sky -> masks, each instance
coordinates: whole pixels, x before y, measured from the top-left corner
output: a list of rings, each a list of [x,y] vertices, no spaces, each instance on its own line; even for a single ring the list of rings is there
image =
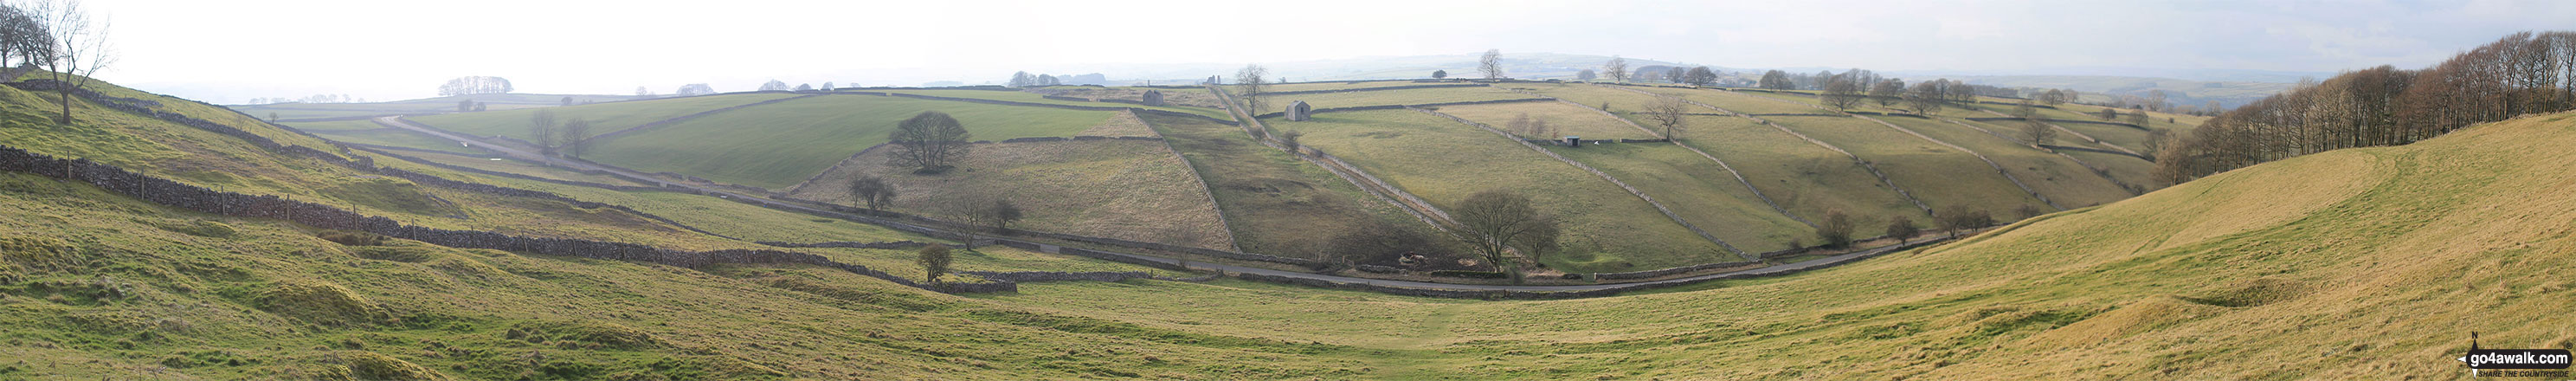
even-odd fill
[[[1876,70],[2031,70],[2100,67],[2328,72],[2381,65],[2418,68],[2512,32],[2576,26],[2576,1],[2460,1],[1672,1],[1010,1],[714,1],[442,0],[438,1],[262,0],[87,0],[93,14],[110,18],[119,61],[99,77],[142,89],[225,104],[263,97],[346,94],[375,101],[431,97],[448,78],[476,75],[509,77],[523,93],[632,94],[639,85],[665,95],[684,83],[710,83],[719,91],[749,90],[764,81],[910,86],[936,80],[998,81],[1015,72],[1121,63],[1259,63],[1375,56],[1453,55],[1484,51],[1617,55],[1736,68],[1855,67]]]

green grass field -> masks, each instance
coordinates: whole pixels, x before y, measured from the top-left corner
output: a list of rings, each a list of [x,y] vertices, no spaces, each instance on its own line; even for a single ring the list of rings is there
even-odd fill
[[[1978,129],[1942,121],[1907,117],[1876,117],[1876,118],[1975,152],[2001,166],[2024,185],[2067,209],[2107,203],[2134,196],[2118,185],[2073,161]],[[2013,134],[2010,130],[1988,130],[1994,133]]]
[[[1170,106],[1145,106],[1133,104],[1046,99],[1042,94],[1015,91],[912,89],[910,90],[864,90],[870,92],[901,93],[959,98],[982,99],[1034,103],[1097,107],[1128,107],[1154,109],[1195,114],[1226,120],[1226,111],[1219,109],[1200,107]]]
[[[1532,98],[1528,96],[1488,87],[1463,87],[1453,88],[1414,89],[1269,96],[1263,96],[1264,105],[1257,113],[1278,112],[1294,101],[1304,101],[1315,109],[1338,108],[1389,105],[1406,105]]]
[[[789,94],[755,93],[688,97],[550,108],[559,123],[575,119],[588,119],[592,124],[591,135],[603,134],[704,111],[798,96]],[[534,109],[435,115],[409,118],[420,123],[444,130],[480,136],[507,136],[531,141],[530,131]],[[751,110],[736,110],[740,112],[755,112]]]
[[[898,189],[899,196],[888,209],[911,214],[934,215],[966,195],[1002,196],[1029,212],[1019,228],[1227,250],[1234,248],[1221,217],[1188,165],[1158,141],[1124,140],[1069,141],[979,144],[954,170],[937,175],[924,175],[890,165],[891,146],[854,156],[790,192],[798,198],[865,207],[864,203],[851,196],[846,185],[864,175],[886,178]]]
[[[2017,187],[1989,165],[1966,153],[1936,144],[1872,122],[1850,117],[1783,116],[1766,118],[1800,133],[1843,149],[1876,166],[1898,186],[1937,211],[1955,207],[1986,211],[1997,216],[2017,216],[2016,210],[2026,205],[2044,211],[2053,210]]]
[[[346,142],[421,149],[444,152],[470,154],[488,154],[487,151],[465,146],[453,141],[412,131],[387,128],[370,130],[307,130],[311,133],[332,140]]]
[[[1882,183],[1848,156],[1813,144],[1782,131],[1737,117],[1695,116],[1690,118],[1692,127],[1682,134],[1683,142],[1727,162],[1776,203],[1811,222],[1819,221],[1831,211],[1843,211],[1858,221],[1858,235],[1871,236],[1879,234],[1892,216],[1904,216],[1920,225],[1931,226],[1929,216]],[[1803,242],[1812,245],[1818,241],[1809,236]]]
[[[1597,176],[1528,149],[1505,138],[1442,118],[1405,109],[1322,114],[1307,122],[1267,121],[1273,129],[1304,132],[1303,142],[1344,159],[1393,184],[1438,205],[1453,205],[1473,193],[1495,189],[1511,189],[1531,198],[1543,212],[1558,216],[1567,234],[1563,254],[1541,259],[1550,267],[1571,272],[1609,272],[1642,270],[1691,264],[1730,261],[1735,256],[1660,214],[1649,205]]]
[[[1490,125],[1529,139],[1557,139],[1563,136],[1580,136],[1586,139],[1599,140],[1634,139],[1653,139],[1658,137],[1618,119],[1578,106],[1554,102],[1531,102],[1498,104],[1451,106],[1439,107],[1437,111]],[[1555,136],[1538,136],[1528,135],[1522,131],[1511,131],[1509,122],[1525,114],[1533,120],[1543,121],[1558,132]]]
[[[1116,113],[863,95],[828,95],[789,101],[715,115],[598,142],[587,159],[648,172],[676,172],[723,182],[781,190],[801,182],[868,147],[885,142],[897,123],[924,111],[944,111],[960,121],[977,140],[998,141],[1018,137],[1070,136],[1110,119]]]
[[[1732,175],[1708,159],[1679,146],[1663,143],[1589,145],[1577,148],[1548,146],[1549,150],[1602,171],[1647,194],[1691,224],[1742,250],[1756,253],[1786,249],[1791,241],[1814,242],[1812,228],[1788,217],[1766,205]]]
[[[1433,228],[1326,171],[1283,152],[1255,143],[1242,128],[1192,118],[1146,115],[1141,117],[1189,162],[1209,189],[1242,251],[1299,258],[1325,258],[1327,242],[1338,234],[1379,224],[1429,231]]]

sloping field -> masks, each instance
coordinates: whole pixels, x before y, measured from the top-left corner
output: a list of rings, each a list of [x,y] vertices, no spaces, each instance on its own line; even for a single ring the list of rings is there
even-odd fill
[[[1191,118],[1141,114],[1142,118],[1189,161],[1210,190],[1242,251],[1299,258],[1325,258],[1330,239],[1346,232],[1383,225],[1420,230],[1428,234],[1434,229],[1325,170],[1255,142],[1242,128]]]
[[[1771,208],[1716,163],[1685,148],[1665,143],[1590,144],[1580,147],[1546,146],[1549,150],[1602,171],[1649,195],[1691,224],[1742,250],[1756,253],[1786,249],[1790,240],[1813,242],[1812,228]]]
[[[1986,211],[1997,216],[2017,216],[2016,209],[2026,206],[2043,211],[2054,210],[2017,187],[1990,166],[1967,153],[1951,149],[1872,122],[1850,117],[1779,116],[1766,118],[1800,133],[1843,149],[1874,165],[1899,186],[1937,211],[1955,207]]]
[[[558,123],[575,119],[586,119],[592,123],[591,135],[603,134],[695,113],[728,107],[797,96],[793,94],[767,93],[745,93],[660,99],[640,101],[570,106],[547,108],[554,113]],[[530,129],[534,109],[475,112],[412,117],[408,119],[443,130],[481,136],[504,136],[531,140]]]
[[[586,158],[648,172],[676,172],[734,184],[780,189],[795,185],[870,146],[885,142],[897,123],[925,111],[944,111],[961,122],[976,140],[997,141],[1022,137],[1070,136],[1108,120],[1115,112],[998,105],[866,95],[825,95],[782,102],[713,115],[600,142]]]
[[[1008,198],[1028,213],[1020,228],[1226,250],[1232,250],[1224,222],[1187,163],[1167,150],[1162,142],[1131,139],[979,144],[954,170],[938,175],[914,175],[911,168],[894,168],[888,163],[893,147],[883,147],[852,156],[832,169],[793,189],[795,197],[855,206],[866,206],[849,193],[847,184],[866,175],[885,178],[897,188],[899,196],[890,209],[911,214],[940,215],[942,208],[968,194]]]
[[[1389,105],[1407,105],[1532,98],[1527,96],[1489,87],[1412,89],[1313,94],[1298,94],[1261,97],[1265,103],[1262,110],[1257,110],[1256,114],[1278,112],[1294,101],[1304,101],[1315,109],[1340,108]]]
[[[1227,119],[1226,112],[1220,109],[1201,107],[1167,106],[1146,106],[1133,104],[1046,99],[1044,95],[1036,93],[1017,91],[981,90],[903,89],[893,90],[859,90],[867,92],[899,93],[947,97],[1009,101],[1018,102],[1095,107],[1126,107],[1151,109],[1196,114],[1218,119]]]
[[[1930,226],[1929,216],[1880,181],[1848,156],[1821,147],[1774,128],[1732,116],[1692,116],[1690,129],[1683,133],[1683,142],[1727,162],[1776,203],[1811,222],[1820,221],[1829,211],[1842,210],[1859,221],[1856,235],[1873,236],[1880,234],[1891,216],[1906,216],[1918,224]],[[1801,241],[1812,245],[1816,240],[1808,236]]]
[[[2459,364],[2446,362],[2469,346],[2465,332],[2479,332],[2482,346],[2567,347],[2568,308],[2576,308],[2564,270],[2576,265],[2576,240],[2559,227],[2576,221],[2576,167],[2528,164],[2576,161],[2564,146],[2576,145],[2576,116],[2559,114],[2480,127],[2405,147],[2337,151],[2234,171],[2103,207],[2059,213],[1959,243],[1783,278],[1720,282],[1705,289],[1586,300],[1464,304],[1251,285],[1214,288],[1175,284],[1050,284],[994,299],[1044,306],[1087,317],[1374,348],[1402,357],[1376,366],[1376,378],[1957,379],[2106,378],[2244,379],[2278,377],[2284,369],[2299,369],[2301,378],[2460,377]],[[1872,361],[1822,362],[1813,356],[1781,355],[1788,348]],[[1353,311],[1349,313],[1299,314],[1293,311]]]
[[[312,134],[331,140],[345,142],[410,148],[464,154],[484,154],[488,152],[478,149],[464,146],[456,142],[407,130],[387,128],[364,130],[307,130]]]
[[[1564,136],[1580,136],[1588,140],[1653,139],[1658,137],[1614,118],[1582,107],[1556,102],[1526,102],[1516,103],[1452,106],[1439,107],[1437,111],[1494,126],[1528,139],[1558,139]],[[1540,136],[1528,135],[1522,131],[1510,131],[1509,122],[1525,114],[1533,120],[1542,121],[1558,132],[1555,136]]]
[[[451,113],[457,112],[457,104],[463,100],[475,100],[491,111],[560,106],[564,97],[571,97],[576,102],[609,102],[635,98],[630,96],[602,95],[499,94],[479,94],[477,95],[453,96],[384,102],[350,103],[287,103],[256,105],[236,105],[227,107],[260,118],[266,118],[273,113],[281,119],[325,118],[388,115]]]
[[[1618,272],[1737,260],[1733,254],[1682,227],[1634,196],[1593,175],[1498,136],[1442,118],[1408,110],[1383,110],[1322,114],[1307,122],[1270,121],[1272,129],[1303,132],[1305,144],[1322,149],[1445,209],[1473,193],[1495,189],[1511,189],[1531,198],[1542,211],[1558,216],[1567,233],[1562,254],[1541,258],[1545,265],[1571,272]]]
[[[2127,190],[2071,160],[1966,126],[1922,118],[1890,116],[1876,118],[1975,152],[2001,166],[2024,185],[2067,209],[2108,203],[2132,196]]]
[[[1276,92],[1299,91],[1345,90],[1406,86],[1454,84],[1460,83],[1426,83],[1404,80],[1400,81],[1332,82],[1305,82],[1268,84],[1266,91]],[[1231,92],[1235,90],[1235,85],[1226,85]]]

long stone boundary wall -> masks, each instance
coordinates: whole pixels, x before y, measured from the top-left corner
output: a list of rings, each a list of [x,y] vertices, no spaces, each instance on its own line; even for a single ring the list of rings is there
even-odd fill
[[[790,248],[844,248],[867,249],[898,249],[924,247],[927,243],[904,240],[899,241],[879,242],[853,242],[841,241],[810,243],[795,243],[771,241],[760,241],[755,243],[768,246]]]
[[[1843,149],[1794,131],[1769,120],[1728,110],[1704,103],[1683,99],[1687,103],[1745,118],[1775,129],[1829,150],[1846,155],[1856,164],[1862,167],[1890,189],[1907,201],[1914,204],[1926,214],[1934,214],[1933,210],[1924,203],[1896,184],[1874,165]]]
[[[771,104],[817,96],[821,94],[809,94],[792,97],[782,98],[720,108],[698,112],[636,126],[593,136],[582,140],[591,142],[602,141],[626,135],[655,129],[706,116],[751,107]]]
[[[1731,252],[1740,256],[1749,255],[1744,251],[1737,248],[1683,219],[1664,205],[1645,193],[1606,173],[1589,166],[1562,156],[1537,145],[1521,140],[1506,132],[1485,124],[1464,119],[1456,116],[1425,109],[1414,109],[1427,114],[1443,117],[1460,123],[1469,125],[1517,142],[1526,147],[1545,155],[1595,175],[1629,192],[1652,206],[1672,221]]]
[[[1446,298],[1498,300],[1539,300],[1587,298],[1609,296],[1635,291],[1691,285],[1713,281],[1770,276],[1823,269],[1947,241],[1950,238],[1938,238],[1876,249],[1871,253],[1843,258],[1834,261],[1801,268],[1776,271],[1754,271],[1682,280],[1635,283],[1581,291],[1472,290],[1425,289],[1364,283],[1346,282],[1245,273],[1235,275],[1242,279],[1313,287],[1363,291],[1410,296]]]
[[[1992,169],[2032,197],[2041,201],[2052,208],[2062,211],[2067,209],[2040,193],[2029,187],[2004,167],[1978,152],[1925,135],[1913,130],[1906,128],[1878,119],[1863,115],[1854,114],[1849,116],[1869,121],[1906,134],[1971,155],[1990,165]],[[1825,110],[1824,106],[1783,100],[1769,99],[1778,102],[1800,105]]]
[[[1180,153],[1167,139],[1157,136],[1155,140],[1163,142],[1166,152],[1176,160],[1191,168],[1192,172],[1190,179],[1201,190],[1206,202],[1217,212],[1217,216],[1220,223],[1221,231],[1231,251],[1242,252],[1240,243],[1235,236],[1234,229],[1221,204],[1214,197],[1214,190],[1204,179],[1206,172],[1195,163]],[[1152,127],[1152,122],[1135,114],[1136,109],[1131,109],[1129,117],[1134,118],[1140,123],[1146,124],[1149,131],[1160,131]]]
[[[1337,93],[1417,89],[1448,88],[1473,87],[1490,87],[1490,84],[1478,83],[1469,83],[1465,84],[1437,84],[1396,86],[1361,88],[1344,89],[1268,92],[1260,95],[1267,96]]]
[[[405,225],[385,217],[365,215],[325,205],[284,199],[273,195],[251,195],[216,191],[80,159],[59,159],[0,145],[0,170],[23,172],[89,184],[111,192],[175,208],[234,217],[278,219],[318,228],[359,231],[455,248],[485,249],[661,264],[693,269],[722,264],[804,264],[838,269],[907,286],[943,292],[1016,292],[1016,283],[1004,282],[925,285],[862,266],[838,262],[816,254],[766,250],[724,250],[693,252],[654,248],[646,245],[573,239],[528,237],[481,231],[439,229]]]
[[[1412,108],[1432,108],[1450,106],[1516,103],[1554,101],[1554,98],[1528,98],[1524,99],[1515,99],[1476,101],[1453,102],[1401,105],[1380,105],[1313,109],[1308,114],[1317,114],[1337,112],[1369,111],[1374,110],[1394,110]],[[1274,117],[1285,115],[1284,111],[1265,113],[1255,116],[1256,119]]]
[[[1815,224],[1785,209],[1772,200],[1748,179],[1729,164],[1698,148],[1667,139],[1676,146],[1695,153],[1715,163],[1725,170],[1759,200],[1782,215],[1800,223],[1813,227]],[[1566,101],[1559,99],[1558,101],[1589,110],[1621,122],[1651,135],[1656,135],[1654,131],[1609,111],[1576,102]],[[1661,98],[1666,96],[1623,87],[1595,85]],[[1510,91],[1537,96],[1544,96],[1535,93],[1514,89]],[[1723,110],[1717,110],[1723,112],[1717,115],[1732,116],[1735,114]]]
[[[442,151],[409,147],[391,146],[346,142],[335,142],[339,145],[354,148],[371,149],[377,151],[394,151],[449,155],[485,159],[502,158],[501,155],[489,153],[473,153]],[[386,128],[377,130],[390,131],[400,131],[400,129]]]
[[[2123,127],[2145,131],[2152,131],[2149,128],[2133,124],[2120,122],[2056,119],[2043,118],[2041,121],[2051,123],[2067,123],[2084,124],[2107,125]],[[1972,117],[1967,119],[1973,121],[1985,122],[1998,121],[2016,121],[2022,119],[2013,117]]]
[[[1121,272],[1067,272],[1033,271],[996,272],[982,271],[958,271],[959,274],[971,275],[990,280],[1020,283],[1041,282],[1075,281],[1117,282],[1133,279],[1157,279],[1148,273],[1139,271]]]
[[[2034,144],[2011,136],[2007,134],[1984,128],[1968,122],[1947,118],[1932,118],[1942,121],[1977,130],[1999,138],[2046,152],[2063,158],[2076,163],[2094,173],[2098,176],[2120,187],[2133,196],[2143,194],[2146,188],[2125,182],[2110,173],[2109,169],[2099,166],[2063,152],[2057,148],[2061,147],[2080,151],[2097,152],[2118,155],[2126,155],[2123,153],[2087,148]],[[2053,124],[2050,128],[2057,128]]]
[[[1449,227],[1454,224],[1446,213],[1418,197],[1393,186],[1326,152],[1312,147],[1304,147],[1304,152],[1290,150],[1279,142],[1270,138],[1270,130],[1247,111],[1230,110],[1229,115],[1241,119],[1238,125],[1255,141],[1271,148],[1287,151],[1296,157],[1323,169],[1368,194],[1413,216],[1427,225],[1445,234],[1452,233]],[[1209,90],[1230,107],[1237,104],[1230,93],[1218,86],[1208,86]]]

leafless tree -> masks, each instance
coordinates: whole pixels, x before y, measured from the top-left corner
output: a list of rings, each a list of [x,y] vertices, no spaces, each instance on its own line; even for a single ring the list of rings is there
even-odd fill
[[[440,96],[451,96],[485,94],[499,94],[511,92],[515,90],[510,81],[501,77],[479,76],[469,76],[451,79],[440,87],[439,92]]]
[[[549,109],[539,109],[531,115],[531,142],[536,144],[542,156],[554,156],[559,137],[556,128],[558,123],[555,113]]]
[[[1872,86],[1869,95],[1879,106],[1884,107],[1891,106],[1901,101],[1906,90],[1906,85],[1902,80],[1889,79],[1879,81]]]
[[[681,96],[707,95],[716,93],[709,84],[702,83],[684,85],[676,90],[675,94]]]
[[[1785,72],[1778,70],[1769,70],[1764,73],[1757,82],[1757,87],[1765,89],[1780,90],[1787,90],[1795,87],[1794,81],[1791,80]]]
[[[1919,229],[1915,226],[1908,216],[1898,215],[1891,218],[1889,224],[1885,229],[1885,234],[1890,237],[1898,239],[1898,244],[1903,244],[1911,237],[1920,233]]]
[[[882,210],[883,206],[891,205],[898,195],[897,189],[890,183],[880,177],[871,175],[861,177],[852,181],[849,187],[852,196],[871,210]]]
[[[1236,73],[1237,91],[1252,113],[1259,113],[1265,110],[1263,96],[1268,84],[1266,67],[1256,64],[1248,64]]]
[[[1498,49],[1490,49],[1480,57],[1478,69],[1488,82],[1503,79],[1506,74],[1502,66],[1501,54]]]
[[[1927,115],[1937,114],[1948,101],[1946,97],[1947,93],[1945,88],[1948,82],[1944,80],[1938,79],[1919,83],[1912,86],[1905,96],[1905,102],[1915,113]]]
[[[1685,130],[1687,121],[1687,112],[1691,105],[1676,97],[1664,96],[1645,105],[1641,116],[1661,128],[1663,139],[1676,139],[1677,134]]]
[[[1705,66],[1695,67],[1686,71],[1683,77],[1683,82],[1696,86],[1708,86],[1714,84],[1718,77],[1717,73]]]
[[[935,111],[924,111],[902,122],[891,132],[890,141],[896,148],[890,156],[893,166],[916,168],[915,173],[933,174],[946,171],[971,150],[971,135],[962,124],[946,113]]]
[[[1852,242],[1852,235],[1857,223],[1847,214],[1839,210],[1830,210],[1817,226],[1816,234],[1822,247],[1835,248],[1848,247]]]
[[[791,88],[783,82],[778,80],[773,79],[763,83],[759,88],[758,86],[757,91],[785,91]]]
[[[1830,80],[1824,88],[1821,100],[1827,105],[1837,109],[1846,110],[1859,105],[1865,96],[1859,84],[1848,78],[1837,77]]]
[[[2023,135],[2034,145],[2049,145],[2058,132],[2047,123],[2035,118],[2025,118],[2021,120]]]
[[[53,36],[49,33],[40,13],[43,9],[22,9],[14,4],[0,3],[0,67],[39,66],[39,61],[48,60],[52,56],[54,43]],[[12,65],[5,64],[14,56],[18,64]],[[0,78],[0,81],[15,81],[17,78]]]
[[[1471,195],[1450,213],[1461,226],[1459,238],[1494,266],[1497,271],[1509,274],[1516,284],[1522,280],[1517,262],[1508,258],[1508,252],[1517,246],[1536,263],[1536,253],[1552,251],[1556,237],[1560,232],[1553,218],[1538,211],[1529,198],[1509,190],[1488,190]]]
[[[589,136],[592,124],[589,120],[582,118],[574,118],[564,122],[562,144],[570,156],[577,158],[585,154],[590,146]]]
[[[1602,74],[1615,82],[1623,83],[1629,80],[1630,73],[1627,61],[1623,58],[1614,55],[1611,59],[1604,64],[1602,70]]]
[[[61,2],[39,1],[33,3],[34,20],[42,25],[50,44],[50,59],[36,60],[52,77],[63,85],[59,89],[62,108],[59,122],[67,125],[73,122],[71,95],[83,89],[93,81],[92,76],[115,63],[117,56],[107,37],[112,23],[105,18],[94,22],[78,0],[66,0]]]
[[[1592,81],[1598,78],[1598,74],[1592,69],[1582,69],[1576,75],[1576,79],[1579,81],[1585,81],[1587,82]]]

